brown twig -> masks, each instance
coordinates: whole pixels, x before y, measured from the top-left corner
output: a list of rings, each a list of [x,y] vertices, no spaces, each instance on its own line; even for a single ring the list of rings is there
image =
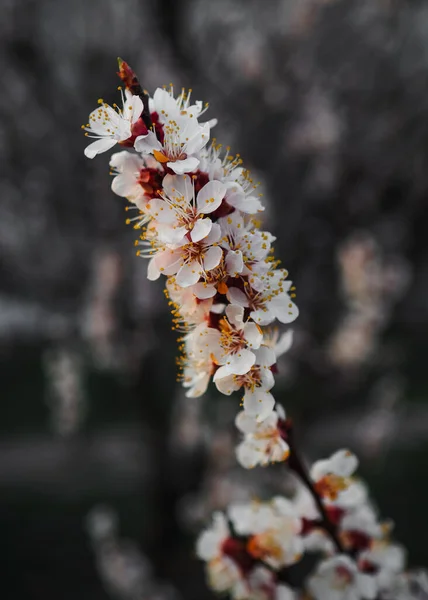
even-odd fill
[[[345,551],[337,534],[337,530],[335,526],[329,518],[321,499],[314,486],[307,469],[296,448],[291,421],[287,423],[287,440],[290,450],[290,454],[288,460],[288,466],[300,479],[305,486],[309,491],[317,507],[320,514],[319,526],[325,530],[334,544],[339,553],[344,553]]]

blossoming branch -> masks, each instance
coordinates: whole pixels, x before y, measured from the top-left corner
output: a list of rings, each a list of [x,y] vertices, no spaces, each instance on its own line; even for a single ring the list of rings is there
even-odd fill
[[[249,172],[243,166],[240,156],[232,156],[210,137],[217,120],[204,120],[208,105],[191,99],[191,90],[174,95],[174,89],[156,89],[152,97],[141,86],[135,74],[125,62],[119,59],[121,106],[110,106],[101,99],[84,127],[87,136],[94,139],[84,151],[89,159],[118,145],[125,149],[111,155],[112,191],[130,201],[128,222],[138,231],[137,255],[148,259],[147,276],[152,281],[164,276],[175,329],[181,333],[179,365],[181,381],[188,397],[203,396],[211,380],[221,394],[241,393],[242,407],[235,420],[243,438],[236,450],[238,462],[245,468],[284,462],[297,479],[294,498],[275,497],[269,502],[258,501],[230,506],[226,514],[215,513],[212,526],[202,533],[197,542],[197,555],[205,561],[209,585],[217,592],[227,592],[237,600],[247,598],[255,600],[287,600],[310,597],[319,600],[416,600],[428,592],[428,578],[424,572],[407,572],[404,548],[391,541],[392,524],[380,521],[365,486],[354,474],[359,461],[348,450],[340,450],[328,459],[316,462],[309,471],[296,449],[292,424],[272,395],[277,359],[292,345],[292,330],[279,333],[274,324],[288,325],[298,317],[294,287],[273,252],[274,235],[262,229],[258,218],[265,209]],[[318,562],[298,586],[292,580],[290,568],[313,552]]]

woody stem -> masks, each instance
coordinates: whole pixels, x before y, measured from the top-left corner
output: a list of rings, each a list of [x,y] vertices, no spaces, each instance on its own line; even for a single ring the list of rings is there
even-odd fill
[[[329,536],[333,543],[339,553],[344,553],[344,549],[340,540],[338,537],[336,528],[329,518],[321,499],[315,488],[313,483],[310,478],[308,471],[296,448],[292,426],[289,426],[287,433],[287,440],[290,450],[290,454],[288,460],[288,466],[300,479],[310,492],[320,514],[320,519],[319,526],[323,528]]]

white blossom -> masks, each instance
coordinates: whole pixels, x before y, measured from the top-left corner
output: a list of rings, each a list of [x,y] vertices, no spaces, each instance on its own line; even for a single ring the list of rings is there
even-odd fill
[[[110,149],[119,142],[123,142],[129,139],[132,134],[132,126],[140,119],[143,109],[143,102],[139,97],[128,93],[122,96],[123,108],[119,109],[115,104],[113,108],[100,99],[100,106],[89,114],[89,124],[84,127],[87,136],[97,139],[85,148],[85,155],[89,158],[93,158],[98,154],[106,151]]]
[[[264,466],[276,462],[281,462],[286,460],[289,454],[289,446],[282,436],[282,432],[278,427],[278,421],[284,421],[285,415],[281,406],[277,406],[276,410],[271,412],[265,420],[260,423],[246,412],[242,410],[237,416],[235,422],[237,427],[244,435],[244,439],[238,446],[236,450],[237,459],[244,468],[252,468],[258,465]]]
[[[315,573],[308,581],[308,587],[315,600],[373,600],[376,596],[377,590],[374,578],[371,576],[360,572],[355,562],[349,557],[345,555],[337,555],[320,562]]]

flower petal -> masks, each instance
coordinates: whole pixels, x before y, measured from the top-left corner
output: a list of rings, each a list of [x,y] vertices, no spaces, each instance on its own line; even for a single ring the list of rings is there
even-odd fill
[[[207,236],[210,232],[212,227],[212,222],[210,218],[206,218],[202,219],[198,219],[195,223],[193,228],[191,232],[191,238],[193,242],[197,242],[201,240]]]
[[[227,356],[226,367],[229,371],[231,373],[238,375],[243,375],[247,373],[255,363],[255,357],[254,353],[246,349],[242,349],[234,354]]]
[[[115,145],[116,145],[117,141],[110,137],[106,137],[97,140],[93,142],[86,147],[84,151],[85,156],[91,159],[95,157],[98,154],[107,151]]]
[[[197,261],[193,261],[190,263],[186,264],[181,267],[177,273],[176,278],[176,282],[179,286],[184,287],[188,287],[197,283],[199,279],[202,272],[201,265]]]
[[[183,174],[195,171],[199,164],[199,160],[195,157],[188,157],[187,159],[167,162],[167,166],[173,170],[177,174]]]
[[[231,303],[236,304],[242,307],[248,307],[249,303],[248,299],[244,292],[238,288],[234,287],[229,287],[227,294],[227,298]]]
[[[218,246],[210,246],[206,251],[204,255],[203,262],[204,268],[206,271],[210,271],[219,265],[222,257],[222,249]]]
[[[297,318],[299,314],[299,310],[295,303],[291,299],[288,294],[284,293],[277,296],[273,298],[269,304],[269,308],[280,322],[285,324],[293,322]]]
[[[155,259],[156,258],[151,258],[148,264],[147,273],[147,277],[150,281],[154,281],[158,279],[159,278],[161,273],[160,272],[156,264]]]
[[[221,204],[227,189],[224,184],[219,181],[213,180],[215,181],[210,181],[202,187],[197,196],[197,208],[199,213],[208,214],[216,210]]]
[[[242,253],[239,249],[238,251],[228,250],[227,254],[225,259],[227,272],[231,277],[236,277],[243,271],[244,265]]]
[[[147,134],[137,137],[134,143],[134,147],[136,151],[145,154],[151,154],[155,150],[162,151],[163,149],[162,145],[157,138],[155,133],[153,131],[149,131]]]
[[[204,240],[203,244],[207,246],[218,242],[220,239],[222,235],[221,227],[216,223],[213,223],[210,232]]]
[[[165,193],[168,197],[172,198],[176,198],[183,197],[188,202],[190,202],[193,196],[193,187],[191,183],[190,177],[186,175],[175,175],[167,174],[164,178],[162,182],[162,186]]]
[[[235,391],[241,388],[241,384],[235,380],[237,379],[232,375],[226,366],[221,366],[216,372],[213,378],[214,383],[215,383],[218,390],[222,393],[226,395],[231,395]]]
[[[263,339],[263,334],[260,329],[255,323],[251,322],[247,322],[244,326],[244,336],[249,346],[254,349],[258,349]]]
[[[235,327],[242,330],[243,324],[244,312],[244,308],[240,305],[230,304],[226,309],[226,315],[230,323]]]
[[[275,405],[275,401],[272,395],[261,388],[256,388],[254,391],[246,390],[243,401],[244,410],[255,417],[258,422],[262,422],[272,411]]]
[[[217,291],[214,284],[210,284],[203,282],[197,282],[192,289],[193,292],[196,297],[201,300],[211,298],[215,296]]]

